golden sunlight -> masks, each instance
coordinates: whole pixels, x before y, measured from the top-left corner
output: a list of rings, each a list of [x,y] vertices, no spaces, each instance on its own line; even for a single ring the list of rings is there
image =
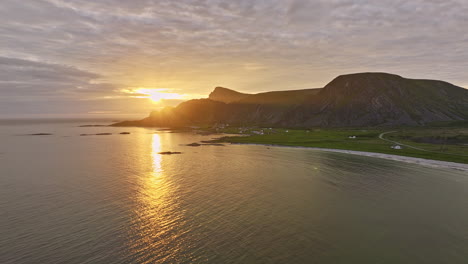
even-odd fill
[[[147,96],[144,96],[150,99],[155,103],[157,103],[164,99],[183,99],[183,96],[179,94],[175,93],[171,93],[165,92],[164,93],[165,89],[153,89],[145,88],[141,88],[134,91],[137,93],[142,94]]]
[[[152,152],[151,154],[153,162],[153,175],[155,176],[159,176],[162,171],[162,165],[161,167],[162,159],[162,158],[160,154],[157,153],[161,152],[161,142],[160,135],[156,134],[154,134],[152,138]]]

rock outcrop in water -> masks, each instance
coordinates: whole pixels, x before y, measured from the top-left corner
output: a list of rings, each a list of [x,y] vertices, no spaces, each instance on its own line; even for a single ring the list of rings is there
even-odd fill
[[[161,111],[152,112],[149,117],[142,120],[121,122],[113,125],[118,126],[139,126],[180,127],[198,125],[208,125],[220,123],[242,126],[311,127],[336,127],[424,125],[434,122],[468,120],[468,90],[443,81],[407,79],[400,76],[386,73],[358,73],[339,76],[321,89],[311,89],[271,92],[255,94],[239,93],[229,89],[217,87],[207,99],[199,99],[186,101],[173,108],[168,108]]]
[[[167,151],[163,151],[165,152],[160,152],[157,154],[163,155],[167,155],[178,154],[182,154],[182,152],[177,152]]]

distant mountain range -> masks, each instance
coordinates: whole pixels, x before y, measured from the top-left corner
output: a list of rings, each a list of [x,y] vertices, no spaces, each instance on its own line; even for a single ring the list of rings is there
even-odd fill
[[[385,73],[358,73],[338,76],[323,88],[285,91],[278,91],[254,94],[247,94],[217,86],[207,99],[197,99],[184,102],[175,107],[153,112],[147,118],[136,121],[126,121],[114,125],[118,126],[180,127],[198,125],[209,125],[217,123],[227,123],[238,126],[310,127],[350,127],[373,126],[418,126],[440,121],[451,121],[468,120],[468,90],[442,81],[409,79],[396,75]]]

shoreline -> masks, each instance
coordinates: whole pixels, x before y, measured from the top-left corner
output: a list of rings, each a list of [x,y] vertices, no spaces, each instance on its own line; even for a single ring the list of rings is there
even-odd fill
[[[254,145],[274,147],[280,147],[297,148],[318,150],[322,151],[339,153],[355,155],[384,159],[420,165],[422,166],[436,168],[445,168],[452,169],[460,171],[468,171],[468,164],[444,161],[435,160],[420,158],[388,154],[373,152],[369,152],[349,150],[338,149],[322,148],[315,147],[295,146],[280,145],[270,144],[246,143],[230,143],[237,145]]]

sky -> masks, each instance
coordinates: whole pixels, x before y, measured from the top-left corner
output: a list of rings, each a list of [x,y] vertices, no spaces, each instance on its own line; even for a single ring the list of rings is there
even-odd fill
[[[468,88],[468,0],[226,0],[99,0],[0,0],[0,118],[29,117],[144,117],[152,110],[189,99],[206,97],[217,85],[248,93],[322,87],[338,75],[359,72],[389,72],[411,78],[440,79]]]

